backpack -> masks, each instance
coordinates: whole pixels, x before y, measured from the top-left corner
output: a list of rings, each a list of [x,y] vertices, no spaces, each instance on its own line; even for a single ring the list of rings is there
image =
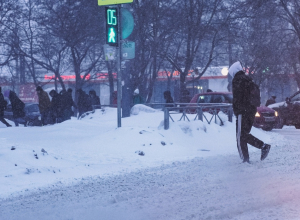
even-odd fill
[[[260,90],[258,85],[256,84],[255,84],[251,79],[249,88],[250,90],[250,94],[249,99],[250,105],[257,107],[260,106],[261,103],[260,98]]]

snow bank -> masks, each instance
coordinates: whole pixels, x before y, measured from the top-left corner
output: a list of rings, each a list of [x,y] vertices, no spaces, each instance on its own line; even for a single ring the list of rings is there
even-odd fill
[[[132,114],[130,115],[137,115],[141,112],[152,113],[158,112],[160,110],[157,110],[142,104],[138,104],[134,105],[131,109],[130,113]]]
[[[87,116],[81,120],[72,119],[63,123],[41,127],[12,127],[8,128],[0,124],[0,197],[14,195],[58,183],[71,184],[86,177],[115,175],[149,167],[154,167],[178,161],[184,161],[189,159],[228,154],[234,154],[239,161],[235,138],[235,123],[228,122],[226,114],[220,116],[225,122],[222,127],[219,120],[214,124],[214,118],[210,124],[198,120],[194,121],[195,115],[188,115],[189,120],[179,121],[181,114],[172,115],[175,122],[170,121],[170,130],[163,130],[163,112],[155,110],[143,105],[136,105],[132,110],[132,117],[122,118],[122,127],[117,129],[117,108],[105,108]],[[262,130],[253,128],[252,133],[266,142],[270,143],[280,138]],[[249,152],[257,150],[254,148],[249,148]],[[212,115],[207,114],[208,121]]]

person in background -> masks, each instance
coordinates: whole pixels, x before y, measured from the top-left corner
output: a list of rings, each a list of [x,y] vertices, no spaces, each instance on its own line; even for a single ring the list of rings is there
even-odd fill
[[[5,100],[3,95],[2,93],[2,89],[0,86],[0,121],[8,127],[12,127],[11,126],[4,118],[4,110],[5,110],[7,105],[7,101]]]
[[[166,103],[174,103],[173,99],[171,95],[171,92],[169,91],[165,91],[164,94],[164,98],[166,101]],[[172,104],[166,104],[165,107],[174,107],[174,105]]]
[[[268,106],[272,104],[276,103],[276,96],[271,96],[271,98],[267,100],[266,104],[264,105],[267,106]]]
[[[25,114],[25,110],[24,112],[25,105],[18,97],[15,92],[11,91],[9,93],[9,98],[12,108],[13,116],[15,125],[18,126],[20,125],[18,124],[24,124],[25,127],[26,125],[26,121],[24,120]]]
[[[293,107],[293,105],[291,101],[291,98],[287,97],[285,100],[287,107],[288,110],[291,111],[292,111]]]
[[[112,94],[112,107],[117,107],[117,91],[114,91]]]
[[[74,115],[74,111],[72,109],[73,106],[76,110],[77,108],[77,106],[73,99],[72,93],[72,89],[70,88],[67,89],[68,97],[68,103],[72,103],[71,107],[72,115],[73,117]]]
[[[41,119],[42,125],[46,125],[47,124],[46,120],[48,116],[49,112],[49,109],[51,104],[50,99],[47,93],[47,92],[44,91],[41,86],[37,86],[36,91],[38,96],[39,102],[39,110],[41,115]]]
[[[61,102],[61,95],[56,92],[55,90],[51,90],[49,94],[52,98],[50,108],[50,113],[52,117],[52,123],[59,123],[63,121],[62,103]]]
[[[90,90],[89,93],[90,100],[92,105],[93,109],[101,109],[101,105],[99,96],[97,96],[95,90]]]
[[[206,93],[207,91],[207,93],[212,92],[214,92],[210,89],[207,89]]]
[[[93,109],[92,110],[92,105],[89,97],[82,89],[78,89],[76,92],[78,93],[78,100],[77,104],[78,110],[79,113],[78,118],[84,113],[88,111],[92,111]]]
[[[135,89],[137,90],[134,90],[133,99],[133,105],[139,104],[143,104],[144,103],[143,99],[139,93],[139,89]]]
[[[71,119],[72,113],[72,108],[73,100],[70,100],[69,93],[64,89],[60,92],[61,98],[62,115],[62,121],[68,120]]]

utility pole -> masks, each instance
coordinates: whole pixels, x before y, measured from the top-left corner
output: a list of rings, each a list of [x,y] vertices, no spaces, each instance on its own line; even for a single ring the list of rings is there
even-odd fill
[[[121,31],[121,4],[118,4],[118,18],[119,22],[118,29],[118,37],[117,56],[117,121],[118,127],[121,127],[121,112],[122,94],[122,84],[121,65],[121,34],[122,36]]]
[[[121,7],[122,3],[130,3],[134,1],[132,0],[98,0],[98,4],[99,6],[106,5],[116,5],[117,3],[117,7],[107,7],[105,8],[106,24],[106,42],[109,46],[114,47],[116,47],[117,70],[117,123],[118,127],[121,127],[121,114],[122,94],[122,80],[121,65],[122,57],[121,52],[122,42],[122,36],[123,30],[121,24],[121,15],[122,17],[121,11]]]

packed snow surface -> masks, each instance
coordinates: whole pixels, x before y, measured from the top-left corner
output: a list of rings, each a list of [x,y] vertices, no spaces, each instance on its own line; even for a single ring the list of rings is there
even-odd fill
[[[137,105],[132,111],[131,117],[122,118],[122,127],[117,129],[117,111],[113,108],[107,108],[88,115],[81,120],[73,119],[59,124],[41,127],[10,127],[0,126],[0,219],[88,219],[121,220],[213,219],[300,219],[299,151],[297,138],[292,137],[287,139],[277,131],[267,132],[254,128],[251,133],[272,146],[270,153],[265,161],[260,162],[260,150],[250,146],[249,151],[252,164],[243,164],[238,156],[235,137],[235,123],[228,122],[227,116],[220,113],[225,125],[220,126],[220,121],[213,118],[210,124],[194,119],[195,115],[188,115],[189,120],[179,120],[182,114],[171,114],[175,122],[170,121],[170,130],[164,130],[163,120],[164,116],[162,111],[158,111],[142,105]],[[294,128],[284,127],[285,131],[298,132]],[[209,121],[212,115],[206,114]]]

